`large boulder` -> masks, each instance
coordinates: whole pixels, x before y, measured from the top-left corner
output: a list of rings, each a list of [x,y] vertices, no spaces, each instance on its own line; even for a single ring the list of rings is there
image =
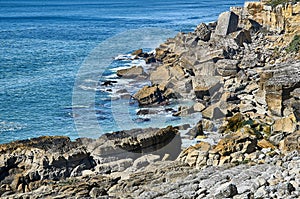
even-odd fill
[[[207,41],[209,41],[211,36],[211,31],[208,26],[204,23],[202,23],[198,25],[195,31],[196,35],[198,36],[200,40]]]
[[[263,79],[261,82],[261,88],[265,89],[266,95],[266,100],[270,114],[281,117],[284,116],[284,102],[292,98],[295,94],[294,90],[300,88],[300,62],[292,64],[282,64],[275,67],[274,69],[262,72],[267,75],[262,75]]]
[[[219,90],[222,86],[221,81],[223,80],[219,77],[215,76],[197,76],[192,79],[193,89],[197,98],[199,99],[203,99],[206,96],[210,97],[211,96]]]
[[[217,70],[220,75],[224,77],[230,76],[234,76],[236,75],[238,71],[238,67],[237,66],[239,62],[238,60],[224,59],[220,60],[216,63]]]
[[[193,146],[191,146],[186,149],[182,151],[178,157],[178,160],[182,162],[186,163],[191,166],[196,166],[200,168],[201,167],[206,165],[208,157],[209,152],[211,148],[211,145],[207,142],[201,142]]]
[[[251,153],[255,151],[257,147],[257,137],[251,133],[249,133],[247,127],[239,129],[237,132],[228,135],[224,138],[220,140],[218,144],[215,147],[213,152],[218,153],[223,156],[226,156],[236,152],[249,153]]]
[[[283,140],[280,142],[279,147],[283,152],[290,152],[295,150],[300,151],[300,131],[297,131],[288,136]]]
[[[133,96],[133,98],[137,100],[139,104],[139,105],[143,106],[144,105],[159,104],[164,102],[171,98],[175,97],[173,92],[172,90],[161,85],[154,85],[152,86],[145,86],[136,93]]]
[[[144,70],[142,66],[133,66],[133,67],[126,69],[121,69],[117,71],[117,75],[120,77],[125,78],[140,78],[144,77],[144,79],[147,75]]]
[[[224,12],[219,15],[218,22],[215,32],[215,34],[221,36],[225,36],[233,32],[237,31],[238,24],[239,18],[235,13],[228,11],[230,12]]]
[[[275,120],[273,127],[273,132],[278,133],[278,132],[285,133],[292,133],[296,131],[296,119],[294,115],[290,115],[289,117],[279,118],[281,119]]]
[[[246,30],[245,31],[244,29],[233,33],[232,34],[234,41],[238,44],[236,45],[243,46],[244,43],[251,43],[252,41],[250,33],[250,31]]]
[[[170,73],[167,66],[163,65],[160,66],[155,69],[155,70],[150,73],[150,80],[152,84],[160,84],[162,82],[166,81],[170,79]]]

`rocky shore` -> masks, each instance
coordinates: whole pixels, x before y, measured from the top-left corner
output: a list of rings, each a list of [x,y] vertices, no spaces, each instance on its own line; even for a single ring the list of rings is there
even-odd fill
[[[259,2],[247,2],[243,8],[233,7],[229,12],[221,13],[217,22],[198,25],[193,33],[180,33],[159,46],[154,53],[145,53],[141,49],[134,52],[133,56],[144,59],[152,67],[146,73],[143,68],[138,66],[117,71],[118,77],[133,79],[140,81],[150,80],[151,84],[142,88],[131,96],[144,109],[136,114],[151,114],[151,107],[163,106],[176,99],[190,99],[194,105],[181,107],[177,110],[172,110],[175,117],[184,117],[199,111],[203,117],[195,127],[176,126],[176,127],[137,129],[106,134],[97,139],[82,138],[72,141],[66,137],[42,137],[0,145],[0,198],[7,198],[230,198],[300,198],[300,192],[300,17],[300,3],[296,1],[287,4],[271,5]],[[180,129],[188,129],[188,135],[196,139],[197,145],[182,149],[182,140],[179,133]]]

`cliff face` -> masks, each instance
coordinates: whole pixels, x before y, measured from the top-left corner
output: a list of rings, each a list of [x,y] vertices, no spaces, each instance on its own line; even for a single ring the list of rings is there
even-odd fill
[[[246,2],[244,8],[237,8],[235,7],[231,8],[232,11],[238,13],[242,22],[245,19],[250,19],[254,20],[260,24],[268,30],[280,34],[284,33],[283,39],[280,42],[285,45],[291,41],[293,35],[300,34],[300,25],[299,27],[300,19],[300,1],[296,4],[289,3],[287,4],[281,4],[275,7],[268,5],[264,2]]]

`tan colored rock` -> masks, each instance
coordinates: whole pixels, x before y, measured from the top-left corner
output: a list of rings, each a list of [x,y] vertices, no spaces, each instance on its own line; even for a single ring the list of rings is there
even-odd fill
[[[280,150],[282,150],[284,152],[290,152],[295,150],[300,151],[300,131],[297,131],[288,136],[283,140],[280,142],[279,146]]]
[[[291,116],[283,118],[276,120],[273,126],[273,130],[274,132],[278,132],[293,133],[296,129],[296,119],[294,115],[291,115]]]
[[[170,89],[165,88],[165,86],[163,85],[154,85],[152,86],[145,86],[136,93],[133,96],[133,98],[137,100],[139,103],[139,105],[143,105],[158,104],[163,102],[173,97],[173,91]]]
[[[214,122],[210,121],[212,120],[202,119],[202,124],[204,132],[205,131],[209,131],[210,132],[215,130],[216,128]]]
[[[243,153],[239,152],[235,152],[237,153],[233,153],[229,156],[231,156],[231,163],[239,163],[243,162],[244,158],[244,157]]]
[[[261,139],[263,140],[259,140],[257,144],[260,148],[268,148],[275,149],[276,148],[272,143],[265,139]]]
[[[199,112],[203,111],[205,109],[205,105],[204,105],[201,103],[198,102],[194,104],[193,107],[194,111]]]
[[[170,75],[169,71],[165,65],[161,65],[163,66],[159,66],[155,71],[151,72],[150,76],[150,80],[152,83],[153,84],[159,84],[170,79]]]
[[[173,77],[179,80],[183,79],[185,77],[185,73],[182,67],[181,67],[177,65],[169,68],[171,78]]]
[[[220,103],[215,103],[217,104],[213,104],[209,106],[202,111],[202,117],[206,119],[213,120],[215,120],[220,119],[225,117],[225,113],[219,108]]]
[[[143,50],[141,49],[139,49],[135,51],[131,54],[134,55],[141,56],[143,54]]]
[[[197,166],[198,168],[205,165],[207,160],[209,150],[211,149],[211,145],[209,143],[205,142],[201,142],[193,146],[192,146],[182,151],[178,158],[178,160],[182,161],[189,164],[191,166]]]
[[[140,77],[138,78],[146,77],[147,75],[144,70],[142,66],[133,66],[133,67],[126,69],[122,69],[117,71],[117,75],[120,77],[125,78],[135,78]]]
[[[189,164],[189,166],[196,166],[197,159],[199,155],[199,152],[197,151],[193,151],[189,153],[188,152],[185,163]]]
[[[231,156],[221,156],[219,164],[219,166],[221,166],[227,163],[230,163],[231,161]]]
[[[241,129],[237,132],[226,136],[225,138],[221,139],[213,150],[218,153],[222,156],[227,156],[231,154],[239,151],[243,153],[251,153],[255,151],[257,146],[257,140],[256,136],[249,133]]]

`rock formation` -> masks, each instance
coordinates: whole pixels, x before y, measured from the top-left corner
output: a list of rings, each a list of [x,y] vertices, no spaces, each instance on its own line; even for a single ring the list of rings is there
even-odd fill
[[[191,99],[195,104],[189,107],[182,106],[172,114],[177,117],[183,117],[195,112],[202,112],[203,119],[188,131],[188,136],[197,138],[198,144],[181,150],[181,139],[177,129],[187,129],[190,125],[175,128],[170,126],[162,129],[136,129],[103,135],[97,140],[82,138],[72,141],[66,137],[42,137],[0,145],[0,198],[160,198],[298,198],[300,194],[300,77],[300,59],[298,46],[290,50],[290,45],[298,45],[297,42],[291,43],[299,32],[300,2],[283,4],[272,7],[263,2],[249,2],[242,8],[231,8],[230,12],[221,13],[216,23],[198,25],[193,33],[179,33],[159,46],[154,54],[149,54],[140,49],[131,54],[144,59],[149,64],[154,63],[149,71],[150,85],[142,88],[132,96],[143,108],[138,114],[149,114],[148,106],[159,106],[167,104],[171,99]],[[118,75],[126,78],[139,78],[146,75],[141,67],[133,67],[128,69],[118,71]]]

